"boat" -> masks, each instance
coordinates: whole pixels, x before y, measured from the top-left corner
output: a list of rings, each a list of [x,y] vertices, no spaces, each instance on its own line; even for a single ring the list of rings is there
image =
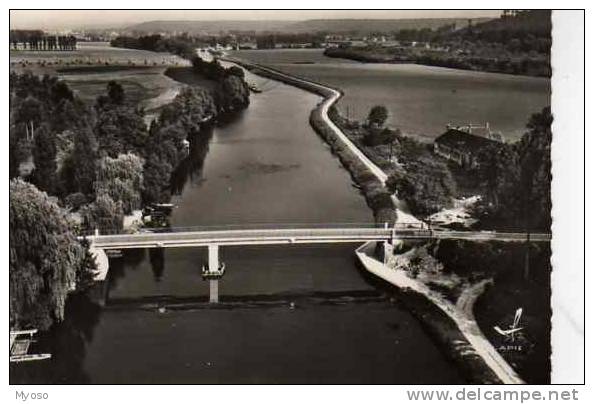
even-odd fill
[[[10,331],[10,341],[9,362],[20,362],[50,359],[52,355],[48,353],[28,353],[31,346],[35,341],[32,337],[39,331],[36,329],[28,329],[30,330]]]
[[[249,83],[248,86],[250,90],[254,93],[262,93],[262,91],[257,85],[253,83]]]
[[[175,205],[170,203],[153,203],[153,204],[146,208],[145,207],[146,214],[152,214],[159,213],[163,215],[169,215],[175,207]]]

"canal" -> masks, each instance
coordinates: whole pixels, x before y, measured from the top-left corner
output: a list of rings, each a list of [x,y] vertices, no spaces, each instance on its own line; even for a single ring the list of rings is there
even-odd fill
[[[222,305],[214,309],[207,306],[208,284],[200,278],[200,268],[206,257],[206,249],[187,248],[130,252],[112,261],[104,307],[80,297],[70,300],[65,321],[44,343],[55,355],[50,361],[11,368],[11,382],[30,381],[46,383],[458,383],[463,381],[452,364],[445,360],[416,320],[385,295],[383,288],[358,268],[353,252],[357,245],[222,247],[221,257],[228,269],[220,284]],[[372,214],[340,163],[308,124],[309,114],[320,98],[299,89],[247,75],[266,91],[253,95],[250,107],[213,128],[206,144],[194,146],[190,160],[176,172],[172,226],[190,226],[262,224],[372,222]]]

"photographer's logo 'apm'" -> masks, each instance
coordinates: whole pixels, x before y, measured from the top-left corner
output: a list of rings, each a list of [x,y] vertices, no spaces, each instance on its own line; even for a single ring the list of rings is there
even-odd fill
[[[524,328],[519,326],[519,325],[523,310],[522,308],[518,308],[516,311],[513,322],[509,328],[504,330],[497,326],[494,327],[495,331],[496,331],[500,334],[505,337],[506,342],[515,342],[516,334]]]

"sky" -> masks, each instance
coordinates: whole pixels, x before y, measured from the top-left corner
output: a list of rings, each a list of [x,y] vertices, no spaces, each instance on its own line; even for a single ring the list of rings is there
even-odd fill
[[[459,17],[469,18],[480,17],[497,17],[501,14],[499,10],[352,10],[246,10],[10,10],[10,29],[57,29],[80,28],[117,28],[142,22],[156,20],[295,20],[341,18],[366,18],[389,19],[416,18],[436,18]]]

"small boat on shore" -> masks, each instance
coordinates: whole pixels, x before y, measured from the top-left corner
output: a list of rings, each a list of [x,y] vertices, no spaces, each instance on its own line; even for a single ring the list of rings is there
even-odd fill
[[[10,347],[9,356],[10,354],[9,362],[20,362],[40,360],[51,358],[52,355],[47,353],[28,353],[31,346],[35,341],[32,336],[38,332],[37,328],[28,330],[16,331],[10,331]]]

